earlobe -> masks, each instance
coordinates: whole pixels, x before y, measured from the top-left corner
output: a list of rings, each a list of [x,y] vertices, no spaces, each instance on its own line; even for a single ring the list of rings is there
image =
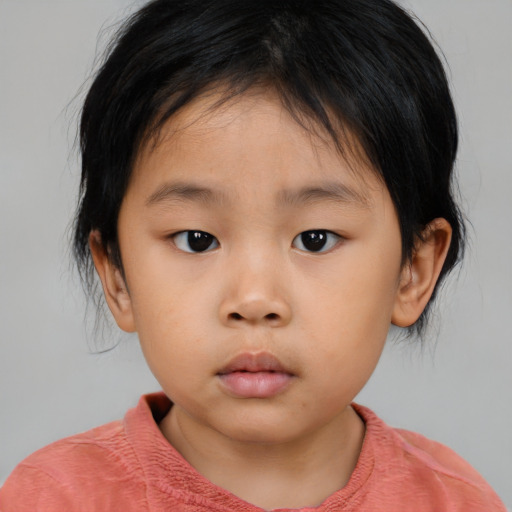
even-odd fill
[[[423,231],[421,240],[418,240],[411,259],[403,268],[391,320],[393,324],[402,327],[407,327],[413,324],[418,319],[428,303],[440,274],[450,245],[452,230],[450,225],[444,218],[437,218],[430,222]]]
[[[106,302],[118,325],[121,329],[127,332],[133,332],[136,330],[134,321],[131,300],[125,281],[119,268],[113,261],[107,250],[103,246],[100,233],[96,230],[92,230],[89,236],[89,245],[96,270],[101,281]]]

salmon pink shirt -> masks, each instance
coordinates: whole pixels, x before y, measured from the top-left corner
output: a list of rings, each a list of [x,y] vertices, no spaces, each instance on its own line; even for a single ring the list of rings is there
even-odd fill
[[[252,505],[211,483],[186,462],[161,434],[158,424],[172,405],[163,393],[142,396],[137,407],[128,411],[124,419],[56,442],[38,451],[19,464],[0,491],[0,512],[7,512],[150,512],[178,511],[189,512],[262,512],[261,508]],[[491,488],[473,468],[448,448],[414,433],[389,427],[367,408],[352,404],[365,423],[366,433],[358,463],[347,485],[329,497],[319,507],[300,509],[304,511],[331,512],[337,511],[382,512],[406,511],[423,512],[506,512],[505,507]]]

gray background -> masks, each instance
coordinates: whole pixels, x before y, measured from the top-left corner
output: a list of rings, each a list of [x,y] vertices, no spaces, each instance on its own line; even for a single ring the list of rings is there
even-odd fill
[[[120,337],[114,329],[110,338],[122,341],[117,349],[104,355],[90,354],[95,342],[84,330],[85,302],[78,283],[70,269],[67,232],[77,191],[77,159],[72,149],[79,99],[73,99],[93,66],[98,31],[132,11],[134,4],[125,0],[0,0],[0,332],[0,483],[5,479],[17,462],[36,449],[57,439],[121,417],[127,408],[133,406],[141,393],[159,389],[141,357],[135,337]],[[371,407],[390,424],[418,431],[451,446],[482,473],[506,503],[512,509],[512,372],[512,278],[511,273],[512,247],[512,158],[512,1],[508,0],[408,0],[403,4],[413,9],[429,28],[447,56],[461,124],[462,144],[458,162],[464,208],[472,223],[472,244],[461,272],[444,291],[438,328],[422,353],[412,341],[388,345],[378,370],[357,400]]]

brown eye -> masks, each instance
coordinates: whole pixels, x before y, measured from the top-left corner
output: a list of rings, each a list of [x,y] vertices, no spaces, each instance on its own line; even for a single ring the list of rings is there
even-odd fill
[[[305,231],[301,233],[293,240],[292,245],[300,250],[308,252],[324,252],[333,248],[341,238],[339,235],[326,230],[312,230],[308,231]]]
[[[206,232],[194,230],[187,231],[183,231],[176,234],[172,237],[177,248],[185,252],[194,253],[205,252],[217,248],[219,244],[216,238],[212,235]]]

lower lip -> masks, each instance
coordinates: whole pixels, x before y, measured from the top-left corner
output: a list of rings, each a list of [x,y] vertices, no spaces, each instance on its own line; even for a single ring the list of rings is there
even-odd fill
[[[269,398],[274,396],[283,391],[289,384],[293,376],[286,373],[261,371],[263,372],[237,372],[239,371],[225,374],[219,375],[221,382],[230,393],[238,397],[245,398]]]

